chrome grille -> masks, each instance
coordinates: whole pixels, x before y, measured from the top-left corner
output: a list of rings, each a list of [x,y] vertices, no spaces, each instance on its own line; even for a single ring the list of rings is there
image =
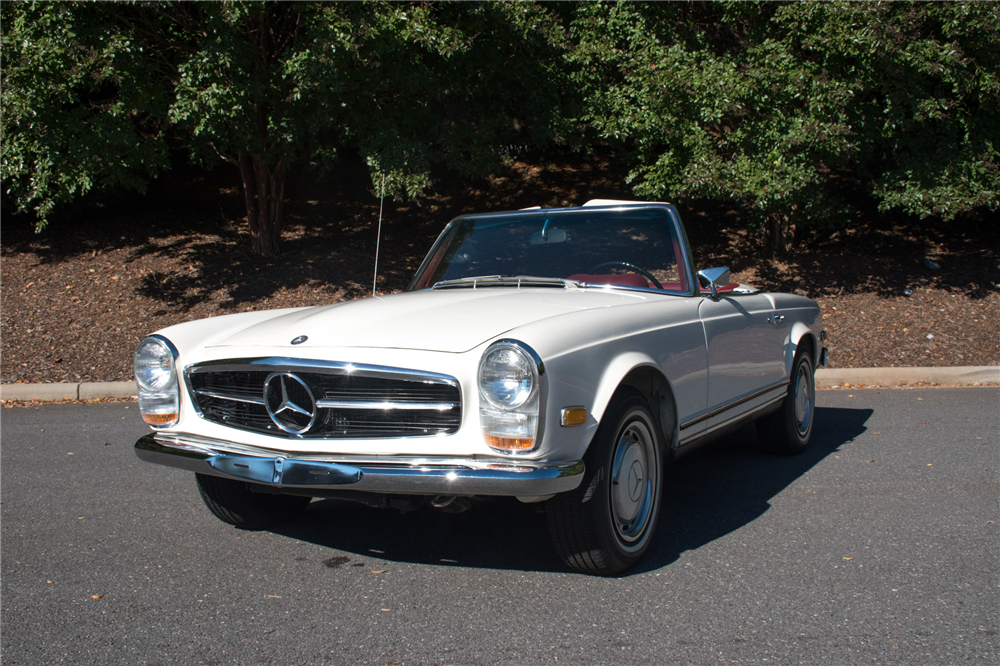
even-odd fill
[[[281,358],[222,360],[191,366],[184,371],[189,393],[201,417],[223,425],[285,437],[306,438],[382,438],[432,436],[457,432],[461,422],[461,394],[457,380],[448,376],[388,367]],[[295,410],[317,416],[303,433],[295,430],[309,419],[290,413]],[[283,400],[292,405],[282,419]],[[299,418],[292,424],[288,416]]]

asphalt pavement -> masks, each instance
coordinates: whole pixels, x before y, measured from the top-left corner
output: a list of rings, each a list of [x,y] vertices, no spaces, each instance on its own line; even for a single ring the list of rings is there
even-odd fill
[[[858,389],[819,392],[815,438],[806,454],[787,459],[758,453],[752,427],[670,465],[660,529],[650,554],[634,572],[608,580],[566,571],[549,544],[543,515],[533,506],[498,500],[457,515],[429,510],[403,514],[330,501],[315,501],[298,520],[274,531],[242,532],[215,520],[202,505],[191,474],[140,462],[131,447],[146,430],[133,403],[23,405],[1,409],[2,664],[505,664],[998,664],[1000,652],[1000,387],[890,390]]]

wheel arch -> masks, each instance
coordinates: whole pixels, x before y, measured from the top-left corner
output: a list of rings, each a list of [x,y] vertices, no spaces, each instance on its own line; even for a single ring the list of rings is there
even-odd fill
[[[665,442],[664,452],[674,449],[679,441],[677,411],[673,388],[668,379],[652,359],[641,355],[629,355],[618,359],[608,368],[595,399],[592,414],[599,423],[604,416],[615,394],[624,389],[636,390],[649,404]]]
[[[789,353],[785,359],[786,375],[790,376],[795,358],[802,349],[810,353],[812,359],[814,370],[817,362],[817,350],[818,346],[815,334],[804,322],[796,322],[792,327],[789,338]]]

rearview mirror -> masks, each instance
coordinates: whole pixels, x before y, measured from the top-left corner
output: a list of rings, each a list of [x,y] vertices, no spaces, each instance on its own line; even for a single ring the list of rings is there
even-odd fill
[[[565,229],[550,229],[546,228],[541,231],[533,233],[531,239],[531,245],[536,245],[558,243],[566,242],[567,237]]]

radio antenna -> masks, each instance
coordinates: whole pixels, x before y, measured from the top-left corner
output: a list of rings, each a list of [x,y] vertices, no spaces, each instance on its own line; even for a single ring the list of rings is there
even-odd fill
[[[380,193],[380,207],[378,224],[377,237],[373,282],[372,296],[376,296],[376,289],[379,251],[381,227],[384,201],[384,187],[385,175],[383,172]]]

